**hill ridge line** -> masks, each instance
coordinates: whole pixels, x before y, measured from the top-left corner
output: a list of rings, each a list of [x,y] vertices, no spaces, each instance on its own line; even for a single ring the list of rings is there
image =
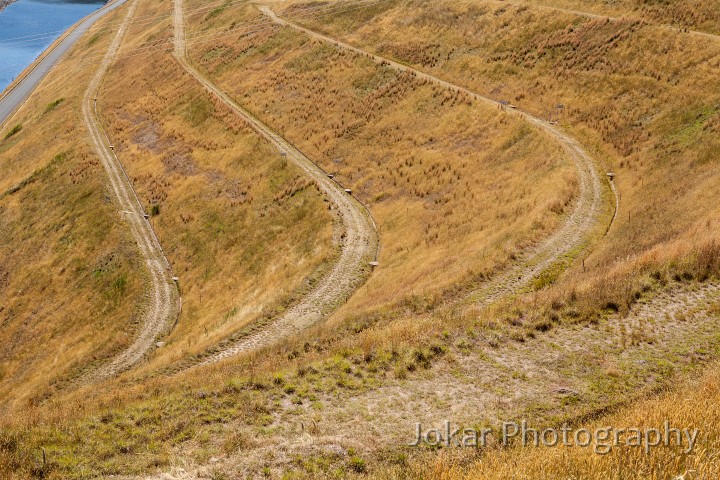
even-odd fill
[[[538,4],[519,1],[499,2],[495,0],[490,0],[494,3],[509,4],[511,5],[550,10],[558,12],[562,12],[592,19],[607,19],[611,21],[618,21],[626,17],[617,17],[610,15],[588,12],[580,10],[560,7],[544,4]],[[690,35],[713,40],[720,40],[720,35],[715,34],[698,30],[691,30],[686,27],[671,25],[672,24],[657,23],[643,19],[642,17],[627,17],[630,21],[636,19],[648,25],[670,30],[684,32]]]

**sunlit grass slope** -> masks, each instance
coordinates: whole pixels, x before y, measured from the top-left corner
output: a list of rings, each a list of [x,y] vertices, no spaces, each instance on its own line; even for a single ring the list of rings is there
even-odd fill
[[[611,2],[601,2],[594,0],[533,0],[525,3],[531,5],[557,7],[602,15],[608,15],[641,18],[645,21],[717,34],[720,33],[720,5],[716,2],[712,2],[697,0],[664,1],[646,0],[626,0]]]
[[[617,428],[663,428],[666,422],[673,426],[699,430],[698,440],[691,453],[687,452],[687,439],[683,447],[676,446],[651,448],[649,454],[637,447],[619,447],[604,455],[594,454],[594,448],[542,447],[491,449],[474,458],[453,452],[415,460],[401,473],[386,472],[376,478],[401,478],[426,479],[443,478],[448,480],[471,479],[550,479],[565,478],[606,479],[610,478],[635,479],[657,478],[662,479],[684,478],[689,479],[716,478],[720,473],[720,468],[716,453],[720,447],[718,399],[720,395],[720,378],[715,364],[707,373],[694,380],[681,382],[676,389],[602,417],[583,425],[591,430],[613,426]]]
[[[608,22],[512,5],[478,2],[387,2],[375,7],[308,22],[310,26],[426,70],[499,100],[506,99],[541,117],[555,119],[609,169],[616,171],[622,206],[613,228],[566,274],[551,272],[520,296],[491,311],[435,312],[434,307],[467,291],[557,228],[577,192],[574,171],[557,144],[521,121],[284,28],[262,30],[249,37],[231,33],[206,43],[192,43],[192,36],[216,28],[227,29],[261,18],[252,4],[230,4],[187,17],[191,56],[218,84],[320,164],[367,204],[379,224],[382,248],[379,264],[368,283],[325,325],[265,351],[170,378],[139,379],[136,373],[29,408],[0,435],[0,468],[32,478],[41,446],[51,461],[42,474],[56,478],[143,473],[169,469],[177,460],[225,472],[288,473],[304,478],[363,475],[365,471],[404,478],[519,475],[544,469],[550,477],[588,471],[601,478],[623,463],[644,472],[667,465],[668,452],[640,458],[629,452],[589,460],[583,452],[491,451],[481,465],[432,454],[407,457],[402,449],[384,449],[416,411],[383,411],[392,399],[404,403],[438,392],[425,406],[444,412],[468,399],[489,399],[482,414],[531,414],[559,419],[617,403],[704,363],[717,350],[716,333],[697,333],[699,345],[691,345],[700,320],[683,322],[691,333],[670,345],[648,332],[610,328],[606,319],[660,289],[715,278],[720,267],[717,229],[718,47],[687,35],[632,21]],[[181,279],[186,308],[174,334],[140,375],[199,351],[262,313],[244,309],[283,304],[328,257],[331,219],[311,186],[298,183],[273,152],[188,80],[166,53],[120,60],[106,81],[101,114],[149,212],[169,256]],[[641,425],[666,415],[689,424],[701,422],[717,392],[711,376],[680,407],[680,392],[601,420]],[[169,22],[130,29],[130,44],[162,43],[171,33]],[[713,467],[710,457],[679,458],[676,469]],[[590,337],[607,341],[622,360],[608,359],[599,347],[583,348]],[[573,397],[556,395],[558,377],[582,391]],[[139,12],[169,12],[169,5],[143,1]],[[366,442],[369,426],[377,427],[379,417],[386,433]],[[704,447],[715,448],[712,427]]]
[[[227,91],[290,140],[366,203],[378,223],[381,239],[380,268],[335,318],[346,318],[350,312],[367,312],[398,305],[432,305],[449,290],[488,277],[558,226],[577,192],[574,168],[559,144],[518,118],[382,66],[366,58],[317,41],[288,28],[262,29],[249,36],[228,34],[210,44],[189,42],[191,56]],[[233,26],[242,32],[242,21],[258,20],[258,12],[253,5],[230,5],[215,13],[188,17],[189,36],[210,27]],[[189,1],[188,9],[201,4]]]
[[[165,347],[158,352],[153,365],[162,366],[203,351],[249,323],[281,311],[307,291],[334,259],[337,252],[332,236],[334,219],[318,189],[293,166],[285,164],[277,151],[246,126],[241,120],[202,90],[165,49],[143,55],[121,56],[104,82],[102,114],[112,140],[156,229],[167,256],[179,278],[183,300],[183,312]],[[168,42],[172,35],[167,17],[153,24],[143,23],[129,29],[125,50]],[[138,16],[169,13],[172,5],[143,3],[138,10]]]
[[[9,416],[42,400],[54,391],[55,385],[117,352],[132,341],[136,316],[143,303],[144,273],[137,250],[105,187],[104,171],[87,141],[80,115],[80,101],[93,69],[92,65],[72,60],[80,51],[95,55],[106,49],[109,35],[101,34],[92,45],[82,39],[74,53],[57,68],[58,75],[48,78],[0,133],[0,310],[0,411]],[[112,13],[106,21],[117,21],[117,14]]]
[[[594,246],[584,264],[560,286],[562,300],[570,304],[587,301],[591,311],[610,303],[626,308],[642,283],[639,278],[696,256],[697,250],[718,243],[720,192],[717,188],[720,156],[720,42],[632,20],[607,21],[523,5],[479,1],[461,2],[386,2],[354,14],[299,19],[309,26],[412,65],[499,100],[507,100],[539,116],[556,120],[590,148],[615,176],[621,198],[619,215],[605,239]],[[688,267],[690,276],[702,276],[702,268]],[[290,18],[300,7],[295,5],[285,11]]]
[[[153,358],[157,366],[165,366],[216,343],[252,321],[275,314],[300,297],[324,271],[337,254],[331,238],[334,220],[316,187],[232,115],[214,103],[180,69],[165,48],[158,47],[139,57],[132,49],[168,40],[168,16],[131,28],[118,61],[105,79],[97,107],[120,160],[125,164],[176,274],[181,278],[183,312],[164,349]],[[3,131],[0,154],[2,164],[0,285],[3,350],[0,390],[4,407],[21,409],[42,400],[86,369],[95,367],[133,341],[136,317],[144,303],[143,264],[106,187],[105,173],[94,154],[81,123],[79,104],[96,62],[107,47],[116,18],[114,13],[81,41]],[[169,14],[169,5],[140,5],[137,16]]]

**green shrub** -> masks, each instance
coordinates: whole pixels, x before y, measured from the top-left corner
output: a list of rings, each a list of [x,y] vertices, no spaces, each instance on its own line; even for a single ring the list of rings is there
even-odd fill
[[[4,139],[7,139],[13,136],[21,131],[23,127],[22,126],[21,124],[17,124],[5,135]]]
[[[46,107],[44,111],[45,114],[53,110],[61,104],[66,99],[62,98],[61,98],[49,103]]]

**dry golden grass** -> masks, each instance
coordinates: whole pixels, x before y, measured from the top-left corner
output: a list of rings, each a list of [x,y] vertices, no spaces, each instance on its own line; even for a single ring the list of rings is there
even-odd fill
[[[558,418],[613,403],[643,381],[617,362],[581,350],[582,335],[604,335],[604,318],[674,281],[707,280],[720,272],[718,229],[718,48],[686,35],[631,21],[609,22],[491,2],[390,2],[370,10],[321,19],[315,27],[497,98],[505,98],[542,117],[550,114],[617,173],[622,199],[620,216],[606,237],[592,248],[584,262],[535,286],[541,290],[508,301],[490,311],[434,312],[434,307],[491,273],[556,227],[575,189],[572,172],[555,143],[500,112],[477,105],[286,29],[262,31],[250,38],[229,36],[211,44],[189,44],[192,57],[228,92],[327,169],[368,204],[379,223],[382,243],[381,265],[364,288],[326,324],[265,351],[245,355],[231,362],[169,378],[141,378],[203,348],[257,317],[241,309],[228,316],[229,309],[252,297],[252,306],[282,302],[281,281],[290,272],[286,293],[301,288],[302,279],[328,258],[329,218],[318,214],[315,190],[278,167],[274,154],[190,82],[166,54],[121,60],[111,72],[101,104],[104,121],[146,205],[160,204],[154,223],[182,282],[186,311],[170,341],[148,365],[108,383],[59,396],[3,422],[0,434],[0,472],[6,476],[70,478],[86,475],[146,473],[172,464],[174,454],[193,464],[207,464],[214,456],[261,464],[267,451],[281,452],[305,433],[333,438],[343,428],[363,436],[374,408],[440,388],[481,396],[486,388],[499,398],[491,413],[504,412],[509,386],[530,386],[524,408]],[[378,478],[489,478],[544,472],[546,478],[584,475],[628,477],[627,466],[646,475],[664,467],[713,471],[717,446],[716,417],[717,375],[709,374],[701,384],[622,411],[598,423],[656,424],[664,414],[677,423],[701,424],[709,436],[701,453],[687,458],[662,450],[647,458],[625,450],[600,459],[582,450],[487,451],[482,463],[450,454],[407,459],[370,441],[337,457],[300,449],[307,456],[275,459],[273,475],[289,469],[306,478],[376,471]],[[687,351],[705,357],[715,349],[716,334],[699,335],[707,349],[694,350],[691,329],[679,348],[653,346],[653,330],[630,326],[606,336],[647,356],[648,370],[662,379],[688,366],[677,359]],[[550,385],[515,366],[544,362],[546,350],[531,353],[523,344],[559,348],[541,337],[549,329],[571,338],[564,345],[576,350],[550,366],[578,385],[590,385],[583,405],[557,405],[547,398]],[[258,18],[256,8],[242,3],[187,17],[189,35]],[[275,224],[250,207],[264,204],[278,219],[277,203],[298,212],[270,239],[232,229],[236,224],[262,235]],[[168,22],[130,29],[129,44],[163,41],[170,33]],[[267,254],[259,261],[235,257],[237,246],[264,244],[283,267],[273,271]],[[169,5],[142,1],[139,12],[168,12]],[[36,470],[40,447],[49,451],[49,471]],[[11,140],[20,141],[31,132],[29,120]],[[501,375],[502,384],[484,378],[485,372]],[[296,264],[311,252],[314,264]],[[448,401],[430,404],[436,410],[448,407]],[[666,357],[678,361],[678,369],[668,367]],[[714,424],[702,424],[706,410]]]
[[[720,33],[720,7],[717,3],[698,0],[685,0],[669,2],[648,0],[624,0],[611,2],[599,2],[592,0],[532,0],[525,3],[532,5],[556,7],[602,15],[609,15],[619,17],[630,17],[641,18],[645,21],[708,32],[716,34]]]
[[[340,50],[287,28],[261,31],[249,37],[229,36],[211,44],[190,45],[190,53],[218,84],[317,162],[367,204],[376,219],[381,237],[380,266],[362,289],[327,323],[329,329],[359,314],[385,308],[437,302],[446,291],[485,278],[557,227],[577,190],[574,169],[560,146],[548,137],[498,109],[482,105],[377,64],[361,56]],[[204,24],[254,19],[258,11],[243,5],[229,6],[216,16],[188,17],[188,36],[205,30]],[[200,4],[190,1],[189,9]]]
[[[21,413],[29,404],[38,402],[53,391],[53,383],[117,352],[132,340],[134,314],[141,305],[140,297],[144,281],[139,256],[105,189],[104,171],[84,138],[86,134],[79,120],[80,100],[93,69],[87,65],[65,60],[59,68],[61,75],[46,80],[6,127],[8,134],[13,125],[22,125],[22,130],[9,137],[2,131],[0,146],[0,226],[0,341],[3,345],[0,355],[0,411]],[[106,35],[91,47],[80,41],[82,51],[97,53],[108,47]],[[116,14],[111,14],[106,21],[117,20]]]
[[[704,244],[718,243],[720,191],[712,186],[719,182],[717,169],[720,125],[720,43],[632,20],[609,21],[532,7],[481,1],[449,2],[408,2],[386,2],[361,14],[328,16],[304,20],[309,26],[425,70],[489,96],[510,101],[539,116],[556,119],[614,171],[621,198],[621,211],[606,238],[594,245],[588,259],[555,288],[574,295],[576,285],[590,296],[605,290],[603,285],[623,277],[632,283],[653,268],[661,269]],[[595,309],[608,299],[603,294],[589,300]],[[622,280],[615,293],[621,293],[625,284]]]
[[[183,312],[165,347],[158,351],[150,367],[163,367],[205,350],[251,322],[272,314],[296,300],[336,257],[333,241],[333,218],[315,185],[304,178],[299,169],[283,163],[277,151],[261,139],[231,112],[206,94],[166,51],[124,58],[119,58],[104,83],[102,114],[110,136],[147,211],[159,210],[152,220],[168,258],[181,281]],[[172,36],[167,17],[155,24],[141,24],[130,29],[123,49],[129,50],[166,41]],[[173,6],[168,4],[142,4],[137,16],[168,14]]]
[[[299,170],[283,164],[276,152],[204,94],[165,51],[159,50],[148,56],[123,56],[124,52],[149,42],[160,42],[167,34],[167,18],[130,30],[119,61],[105,80],[98,106],[109,134],[148,212],[158,209],[151,220],[180,280],[185,308],[165,347],[155,358],[155,366],[164,366],[201,351],[252,321],[275,312],[296,300],[336,255],[332,242],[332,217],[315,186],[304,179]],[[53,393],[52,386],[98,364],[133,341],[135,313],[143,306],[143,266],[105,187],[105,176],[78,121],[80,100],[94,63],[88,59],[102,54],[111,35],[101,27],[118,20],[114,14],[98,25],[100,34],[80,41],[68,58],[37,91],[8,126],[0,143],[2,236],[0,272],[0,312],[3,324],[2,408],[19,411]],[[137,15],[168,13],[168,5],[142,5]]]
[[[720,377],[716,364],[699,378],[683,382],[674,389],[655,398],[643,401],[582,425],[592,430],[609,426],[617,428],[662,428],[667,420],[673,426],[700,430],[698,441],[691,455],[676,446],[654,448],[647,455],[643,448],[625,447],[614,448],[609,454],[601,455],[594,452],[594,448],[540,447],[518,447],[488,449],[477,455],[450,451],[437,455],[414,459],[401,474],[386,472],[373,478],[421,478],[450,480],[471,479],[550,479],[565,478],[602,479],[704,479],[717,478],[720,474],[717,452],[720,447],[720,410],[717,405],[720,394]]]

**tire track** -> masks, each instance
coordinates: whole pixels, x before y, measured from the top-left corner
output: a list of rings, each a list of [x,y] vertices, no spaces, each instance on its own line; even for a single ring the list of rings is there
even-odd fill
[[[521,110],[510,109],[507,113],[517,115],[531,123],[561,144],[573,161],[578,175],[580,193],[572,211],[560,229],[535,248],[525,254],[511,267],[469,296],[471,301],[486,305],[495,301],[504,296],[517,292],[549,267],[582,246],[598,223],[603,209],[603,187],[594,161],[577,141],[550,123]],[[419,70],[324,35],[280,17],[269,6],[259,6],[261,12],[280,25],[292,28],[317,39],[366,57],[401,72],[410,72],[416,77],[454,92],[460,92],[478,101],[496,107],[503,106],[497,102],[480,94]],[[619,205],[619,198],[613,184],[610,189],[615,196],[616,210]]]
[[[604,358],[596,352],[604,352],[608,359],[622,361],[654,381],[657,371],[646,358],[674,351],[680,346],[685,349],[698,338],[716,338],[715,332],[720,321],[717,308],[720,304],[720,283],[715,279],[705,284],[677,285],[633,306],[626,316],[615,315],[603,320],[603,329],[589,325],[576,325],[555,329],[522,343],[510,342],[503,349],[485,348],[478,353],[458,355],[450,365],[436,365],[431,379],[418,375],[406,380],[391,380],[379,387],[360,392],[328,393],[316,399],[325,406],[320,412],[313,410],[292,414],[293,424],[305,422],[320,426],[319,433],[297,432],[287,428],[240,455],[229,456],[204,465],[197,464],[186,454],[176,461],[176,467],[163,473],[130,478],[137,480],[208,480],[223,472],[240,472],[251,474],[266,466],[283,469],[292,467],[297,456],[307,455],[310,448],[318,455],[337,454],[338,449],[363,449],[370,454],[406,444],[415,421],[427,425],[440,425],[445,419],[461,425],[479,421],[478,412],[488,412],[483,420],[500,423],[508,417],[496,418],[497,410],[511,401],[522,409],[553,401],[561,408],[563,394],[558,391],[559,386],[575,396],[592,395],[592,386],[584,375],[588,353],[594,351],[600,366]],[[634,332],[649,333],[655,339],[628,339]],[[492,379],[495,389],[489,389],[481,380]],[[574,378],[571,371],[577,369],[579,376]],[[449,406],[446,398],[456,399]],[[515,371],[524,374],[516,378]]]
[[[181,299],[172,279],[172,273],[170,265],[163,253],[162,248],[146,216],[143,208],[121,163],[109,146],[109,140],[101,125],[97,112],[97,96],[104,78],[117,53],[138,4],[135,0],[130,6],[121,25],[112,41],[83,98],[82,105],[82,116],[93,146],[107,173],[111,188],[121,213],[127,221],[134,239],[144,260],[150,279],[150,286],[145,310],[142,314],[140,331],[137,337],[129,347],[100,368],[81,377],[79,382],[84,383],[96,381],[114,376],[136,364],[153,348],[158,338],[169,332],[174,325],[177,315],[181,308]]]
[[[298,303],[266,327],[245,336],[203,360],[199,365],[211,364],[233,356],[245,351],[261,348],[288,337],[320,321],[342,304],[363,284],[370,272],[369,262],[377,258],[378,246],[378,235],[373,221],[368,211],[336,182],[296,148],[237,103],[193,66],[187,56],[184,27],[183,0],[174,0],[175,56],[184,69],[205,89],[246,121],[248,125],[275,147],[317,184],[322,193],[332,202],[335,213],[340,217],[342,232],[338,237],[343,239],[340,257],[329,273],[322,278],[317,286]]]

